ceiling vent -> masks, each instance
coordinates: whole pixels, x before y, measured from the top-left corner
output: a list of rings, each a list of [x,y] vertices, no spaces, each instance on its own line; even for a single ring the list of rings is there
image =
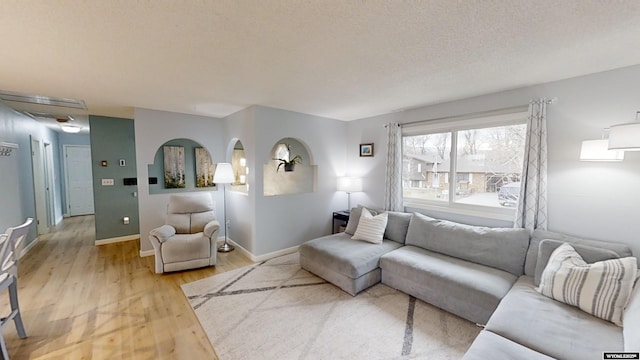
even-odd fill
[[[75,120],[73,116],[69,115],[50,114],[50,113],[31,111],[22,111],[24,114],[34,119],[53,119],[57,121],[59,123],[66,123],[70,121],[74,121]]]
[[[84,110],[87,110],[86,103],[82,100],[64,98],[60,98],[38,95],[31,95],[8,91],[0,90],[0,100],[11,102],[16,102],[34,104],[59,107],[72,108]]]

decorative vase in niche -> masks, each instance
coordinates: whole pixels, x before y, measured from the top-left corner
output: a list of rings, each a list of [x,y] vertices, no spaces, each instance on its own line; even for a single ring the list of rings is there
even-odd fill
[[[295,163],[290,163],[292,164],[285,164],[284,167],[284,171],[287,172],[293,172],[295,169]]]

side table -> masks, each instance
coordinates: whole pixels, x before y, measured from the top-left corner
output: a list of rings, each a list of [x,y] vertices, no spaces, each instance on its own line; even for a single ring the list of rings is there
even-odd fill
[[[344,231],[348,222],[350,215],[350,211],[346,210],[342,211],[333,212],[333,222],[332,233],[335,234],[335,233]]]

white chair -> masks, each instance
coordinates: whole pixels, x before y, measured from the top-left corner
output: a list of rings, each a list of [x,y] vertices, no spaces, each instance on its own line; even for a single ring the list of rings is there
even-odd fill
[[[8,360],[9,358],[5,340],[2,331],[7,324],[12,320],[14,321],[19,338],[26,338],[27,336],[21,316],[18,299],[17,285],[18,273],[18,253],[21,249],[21,246],[27,235],[31,224],[34,219],[28,218],[25,223],[16,227],[12,227],[8,228],[6,234],[2,234],[0,240],[0,290],[9,289],[11,311],[9,315],[0,319],[0,343],[3,359]]]
[[[155,273],[161,273],[215,265],[217,257],[216,243],[220,226],[215,216],[213,200],[210,193],[201,192],[192,194],[178,195],[171,195],[168,204],[166,224],[149,232],[149,240],[154,248],[155,258]]]

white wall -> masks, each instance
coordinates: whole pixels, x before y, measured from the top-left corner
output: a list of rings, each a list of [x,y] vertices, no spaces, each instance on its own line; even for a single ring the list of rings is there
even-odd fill
[[[384,200],[384,173],[386,150],[385,123],[418,121],[527,104],[532,99],[538,97],[557,98],[556,102],[548,106],[549,162],[548,190],[549,202],[549,230],[597,239],[623,242],[629,245],[636,256],[640,256],[640,240],[637,222],[640,210],[640,152],[627,152],[622,163],[602,163],[580,162],[578,158],[582,140],[601,138],[602,130],[612,125],[634,121],[636,111],[640,110],[640,92],[637,87],[640,76],[640,65],[571,79],[492,94],[354,121],[348,124],[347,161],[357,174],[367,176],[364,185],[365,193],[353,194],[351,201],[380,206]],[[376,144],[374,158],[359,158],[355,150],[359,143],[372,142]],[[457,222],[466,220],[470,223],[482,223],[477,219],[456,218]]]
[[[258,181],[251,185],[255,192],[256,224],[256,235],[251,252],[257,256],[299,245],[307,240],[328,234],[331,230],[332,212],[346,208],[346,194],[336,192],[336,177],[345,174],[346,170],[345,156],[347,139],[347,123],[341,121],[305,114],[258,106],[255,109],[255,163],[252,169],[255,177]],[[262,180],[263,176],[263,165],[272,164],[271,151],[276,142],[287,137],[296,139],[306,145],[313,164],[317,166],[316,192],[275,196],[264,196]]]
[[[234,142],[239,139],[244,146],[249,172],[248,180],[249,190],[247,194],[227,190],[227,218],[231,221],[228,237],[254,255],[259,256],[298,245],[307,240],[327,234],[331,231],[332,212],[346,208],[346,194],[336,192],[336,176],[345,174],[346,122],[266,107],[254,106],[222,119],[218,119],[143,109],[135,109],[136,152],[140,216],[141,251],[152,250],[151,246],[147,239],[149,231],[164,223],[168,194],[148,195],[147,165],[152,163],[156,150],[166,141],[175,138],[189,138],[202,144],[211,153],[213,162],[230,162]],[[311,193],[279,196],[263,196],[263,165],[272,163],[270,152],[277,141],[286,137],[296,138],[307,146],[314,165],[318,165],[316,191]],[[222,224],[222,190],[214,193],[217,205],[217,213]]]
[[[229,234],[229,238],[250,252],[255,248],[256,237],[255,224],[256,220],[255,193],[256,174],[254,116],[254,107],[249,108],[239,111],[225,118],[225,123],[227,130],[227,134],[224,160],[230,163],[235,142],[238,140],[242,142],[245,152],[245,157],[249,171],[247,182],[249,184],[247,193],[234,192],[227,190],[227,217],[230,221]]]
[[[155,154],[158,148],[168,140],[182,138],[194,140],[208,150],[214,163],[223,162],[227,137],[225,130],[224,123],[221,119],[137,108],[134,115],[138,188],[138,199],[140,218],[140,247],[141,251],[153,250],[148,238],[149,231],[164,224],[166,216],[166,205],[170,194],[149,194],[148,177],[148,165],[153,163]],[[213,196],[216,202],[216,214],[222,214],[222,196],[221,191],[212,191]]]
[[[331,212],[347,207],[340,202],[346,202],[346,195],[336,193],[336,175],[344,172],[344,160],[346,137],[346,122],[288,111],[258,106],[253,106],[225,118],[228,136],[227,162],[230,158],[233,144],[237,138],[243,143],[249,171],[249,194],[227,192],[227,213],[231,221],[230,238],[255,256],[263,255],[296,246],[309,239],[328,234],[331,229]],[[275,196],[264,196],[264,186],[263,181],[265,164],[272,165],[271,150],[280,139],[288,137],[295,138],[306,145],[313,160],[311,165],[317,165],[316,191],[311,193]]]

